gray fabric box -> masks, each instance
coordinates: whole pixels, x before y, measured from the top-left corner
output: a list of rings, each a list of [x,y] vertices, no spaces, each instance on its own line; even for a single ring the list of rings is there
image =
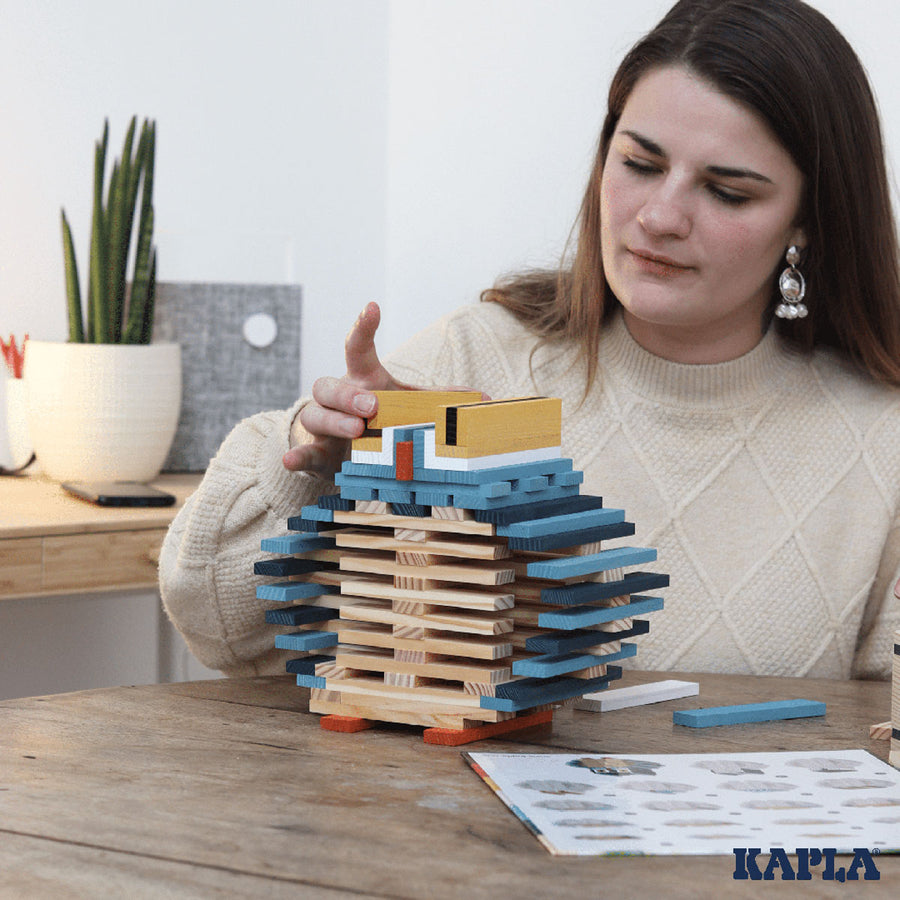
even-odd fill
[[[287,408],[299,397],[300,373],[300,326],[302,295],[300,286],[214,283],[160,282],[156,286],[156,300],[153,341],[177,341],[182,347],[183,385],[182,407],[177,431],[163,470],[172,472],[203,471],[232,427],[242,419],[263,410]],[[244,324],[249,317],[259,314],[271,316],[277,326],[277,336],[265,347],[252,346],[244,337]]]

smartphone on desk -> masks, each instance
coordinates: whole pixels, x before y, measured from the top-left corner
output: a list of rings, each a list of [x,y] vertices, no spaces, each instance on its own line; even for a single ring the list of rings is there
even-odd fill
[[[160,507],[174,505],[176,496],[145,484],[133,482],[63,482],[62,487],[72,494],[101,506],[136,507]]]

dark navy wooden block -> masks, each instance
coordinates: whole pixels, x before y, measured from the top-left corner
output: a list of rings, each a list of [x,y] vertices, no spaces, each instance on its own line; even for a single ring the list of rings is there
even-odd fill
[[[522,504],[517,506],[492,509],[477,509],[472,512],[476,521],[499,525],[507,525],[519,522],[578,512],[589,509],[603,508],[602,498],[588,495],[574,495],[557,499]]]
[[[298,674],[315,675],[315,668],[318,663],[334,662],[335,657],[327,655],[310,655],[288,660],[286,664],[286,672],[293,674]]]
[[[328,621],[339,618],[339,610],[324,607],[302,606],[282,607],[266,610],[265,617],[265,623],[291,626],[295,627],[316,622]]]
[[[337,568],[335,563],[291,557],[273,559],[257,561],[254,565],[254,574],[258,575],[284,577],[309,573]]]
[[[635,533],[635,524],[630,522],[622,522],[569,531],[561,531],[556,533],[534,537],[508,537],[508,543],[510,549],[523,551],[540,552],[632,535]]]
[[[647,634],[651,624],[645,620],[634,620],[631,628],[619,631],[581,629],[570,631],[553,632],[530,637],[526,640],[525,649],[531,652],[544,653],[562,653],[575,651],[585,648],[642,635]]]
[[[624,596],[667,587],[670,580],[667,574],[634,572],[626,574],[622,580],[604,582],[589,582],[541,589],[541,602],[552,605],[574,606],[592,603],[619,596]]]

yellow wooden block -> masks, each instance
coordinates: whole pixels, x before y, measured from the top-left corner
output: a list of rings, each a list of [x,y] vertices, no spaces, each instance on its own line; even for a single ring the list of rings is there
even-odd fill
[[[351,443],[351,449],[354,451],[362,451],[380,453],[382,450],[382,435],[373,435],[365,434],[360,437],[353,439]]]
[[[561,400],[556,398],[531,397],[448,406],[445,414],[436,421],[435,437],[437,457],[470,458],[551,447],[558,447],[561,443]]]
[[[368,429],[377,429],[404,425],[435,422],[441,408],[448,405],[465,404],[482,400],[482,392],[472,391],[402,391],[374,391],[378,399],[378,408],[375,415],[368,420]]]

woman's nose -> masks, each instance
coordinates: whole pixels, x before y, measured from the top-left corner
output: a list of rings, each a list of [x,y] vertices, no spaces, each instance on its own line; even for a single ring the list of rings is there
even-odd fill
[[[666,186],[662,186],[649,195],[637,215],[637,220],[645,231],[654,236],[672,236],[682,238],[687,237],[691,230],[691,218],[681,197],[676,190],[670,189]]]

